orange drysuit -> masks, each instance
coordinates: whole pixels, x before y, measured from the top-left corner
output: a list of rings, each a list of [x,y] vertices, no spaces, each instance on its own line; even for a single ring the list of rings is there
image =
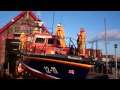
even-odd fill
[[[55,35],[59,37],[60,39],[61,48],[62,47],[66,47],[66,44],[64,38],[65,33],[63,27],[61,26],[57,26],[56,30],[55,31]]]
[[[21,44],[21,48],[22,50],[27,39],[26,35],[25,34],[21,34],[20,37]]]
[[[78,41],[77,42],[78,46],[78,50],[80,54],[84,56],[85,54],[85,47],[86,37],[86,33],[83,28],[80,30],[80,32],[78,36]]]

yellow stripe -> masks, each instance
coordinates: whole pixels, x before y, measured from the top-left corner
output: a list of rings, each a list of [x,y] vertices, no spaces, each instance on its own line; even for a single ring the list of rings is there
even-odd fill
[[[53,59],[43,58],[39,58],[35,57],[25,56],[28,58],[32,58],[33,59],[45,61],[46,60],[47,61],[54,62],[67,64],[76,66],[88,68],[92,68],[94,66],[92,65],[84,64],[72,62],[59,60],[60,61]]]

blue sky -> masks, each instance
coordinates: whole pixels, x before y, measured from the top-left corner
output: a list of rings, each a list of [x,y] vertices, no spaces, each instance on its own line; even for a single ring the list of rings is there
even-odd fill
[[[40,19],[45,22],[46,22],[45,27],[47,27],[50,32],[53,30],[48,28],[52,28],[53,20],[53,16],[54,12],[55,12],[54,21],[53,31],[55,31],[56,26],[58,23],[62,23],[63,26],[65,31],[65,36],[67,37],[71,37],[77,40],[77,34],[80,30],[80,28],[84,28],[86,32],[86,37],[88,42],[89,41],[96,39],[98,40],[98,48],[101,49],[103,54],[105,54],[105,49],[104,32],[104,16],[106,19],[106,25],[108,44],[107,43],[108,49],[108,54],[113,54],[113,56],[115,52],[114,45],[116,42],[118,45],[117,52],[117,56],[119,56],[120,58],[120,11],[38,11],[40,12]],[[1,28],[16,16],[22,11],[0,11],[0,28]],[[87,45],[87,48],[91,48],[91,44],[89,42]],[[37,11],[33,11],[34,14],[37,15]],[[67,44],[69,41],[67,38],[66,40]],[[94,48],[95,50],[95,46],[96,47],[94,43]],[[75,40],[74,42],[76,43]]]

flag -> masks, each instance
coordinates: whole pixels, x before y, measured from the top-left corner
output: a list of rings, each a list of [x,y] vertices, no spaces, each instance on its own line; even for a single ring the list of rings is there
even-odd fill
[[[69,70],[69,72],[67,73],[74,74],[74,70]]]

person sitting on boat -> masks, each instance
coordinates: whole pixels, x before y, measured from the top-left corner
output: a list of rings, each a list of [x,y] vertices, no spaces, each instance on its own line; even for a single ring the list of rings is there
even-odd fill
[[[24,43],[25,44],[27,38],[24,32],[22,32],[20,36],[21,45],[21,49],[25,48],[24,47]]]
[[[38,24],[39,31],[40,29],[40,35],[43,31],[42,27],[45,23],[46,22],[41,22],[41,20],[36,21],[34,22]]]
[[[39,31],[39,27],[38,29],[37,27],[33,29],[33,34],[39,34],[40,32]]]
[[[86,37],[86,33],[84,29],[82,28],[81,28],[79,33],[78,36],[77,45],[78,43],[78,51],[80,55],[85,56],[85,47]]]
[[[60,41],[61,47],[64,47],[62,48],[66,47],[66,44],[64,40],[65,35],[64,37],[65,34],[64,29],[60,23],[56,25],[58,26],[57,27],[55,31],[55,35],[59,37]]]

